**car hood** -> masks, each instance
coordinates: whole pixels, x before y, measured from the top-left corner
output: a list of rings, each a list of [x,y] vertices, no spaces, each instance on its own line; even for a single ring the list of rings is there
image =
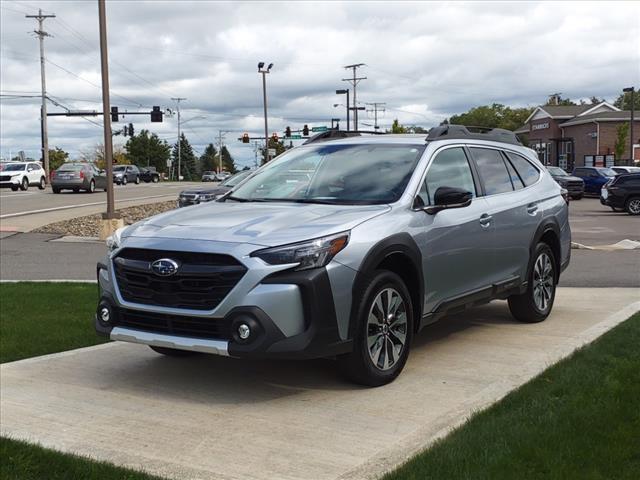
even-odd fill
[[[211,202],[199,205],[171,211],[152,217],[129,228],[123,234],[123,239],[130,237],[154,237],[205,240],[273,246],[301,241],[348,230],[367,220],[390,210],[389,205],[348,206],[286,203],[260,203]]]
[[[225,193],[230,190],[230,187],[218,186],[219,187],[203,188],[197,188],[185,190],[179,193],[181,194],[179,195],[186,194],[190,195],[195,194],[221,194]]]

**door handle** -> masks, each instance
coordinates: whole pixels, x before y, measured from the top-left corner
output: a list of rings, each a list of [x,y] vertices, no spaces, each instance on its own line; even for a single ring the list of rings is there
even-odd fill
[[[493,217],[492,216],[485,213],[486,214],[481,215],[480,219],[479,220],[480,223],[483,228],[487,228],[491,223]]]
[[[530,215],[536,215],[538,210],[538,206],[535,204],[529,204],[527,207],[527,213]]]

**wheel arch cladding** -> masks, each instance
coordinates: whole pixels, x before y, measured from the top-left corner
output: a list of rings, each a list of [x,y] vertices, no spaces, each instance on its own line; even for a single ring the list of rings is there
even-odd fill
[[[416,330],[420,322],[424,300],[424,278],[422,272],[422,254],[414,240],[408,233],[397,233],[375,244],[367,254],[360,267],[353,286],[353,300],[360,298],[368,281],[376,270],[386,270],[391,271],[401,277],[410,293],[414,317],[414,326]],[[349,337],[354,338],[359,302],[353,301],[351,309],[351,320],[349,330]]]
[[[541,242],[547,244],[551,249],[554,256],[556,283],[558,282],[562,263],[562,254],[560,240],[560,229],[556,221],[549,219],[549,220],[541,224],[538,228],[534,237],[534,240],[530,248],[530,257],[532,257],[536,245]]]

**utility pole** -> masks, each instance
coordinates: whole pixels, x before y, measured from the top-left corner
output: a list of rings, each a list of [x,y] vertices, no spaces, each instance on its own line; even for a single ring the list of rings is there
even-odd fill
[[[221,173],[223,169],[223,155],[222,157],[223,141],[224,135],[230,131],[227,131],[219,130],[219,140],[218,144],[219,148],[219,169],[218,173]]]
[[[181,121],[180,102],[187,99],[183,97],[173,97],[170,99],[177,102],[177,109],[178,131],[178,162],[177,177],[177,181],[180,181],[181,173]]]
[[[48,36],[51,37],[43,28],[43,23],[46,18],[55,18],[55,14],[50,14],[46,15],[42,13],[42,9],[39,9],[38,15],[26,15],[25,18],[34,18],[38,20],[38,30],[33,31],[39,38],[40,55],[41,77],[41,95],[42,99],[41,112],[41,132],[42,154],[42,159],[46,177],[46,182],[49,183],[50,179],[49,165],[48,132],[47,127],[46,90],[45,69],[44,38]]]
[[[258,72],[262,74],[263,92],[264,119],[265,131],[265,140],[264,161],[266,164],[269,160],[269,148],[268,144],[269,140],[268,131],[267,100],[266,91],[266,74],[270,73],[271,68],[273,67],[273,63],[270,63],[266,69],[264,69],[265,62],[258,62]]]
[[[365,65],[364,63],[358,63],[360,64],[355,64],[344,66],[345,69],[352,69],[353,77],[349,79],[342,79],[342,81],[350,82],[353,87],[353,106],[352,110],[354,111],[354,130],[357,131],[358,129],[358,120],[357,97],[357,93],[356,88],[358,83],[362,80],[367,79],[367,77],[357,77],[357,69]]]
[[[337,91],[336,89],[336,94],[346,94],[346,119],[347,131],[350,131],[350,110],[351,108],[349,104],[349,89],[338,89]],[[334,107],[338,106],[338,104],[334,104]]]
[[[634,118],[635,108],[634,99],[635,87],[623,88],[623,92],[630,93],[630,161],[629,165],[634,166]],[[624,107],[624,101],[623,104]]]
[[[374,112],[374,130],[378,130],[379,129],[378,122],[378,111],[385,112],[385,108],[383,107],[387,104],[383,102],[373,102],[369,103],[365,103],[365,105],[371,105],[373,108],[367,111],[370,112]]]

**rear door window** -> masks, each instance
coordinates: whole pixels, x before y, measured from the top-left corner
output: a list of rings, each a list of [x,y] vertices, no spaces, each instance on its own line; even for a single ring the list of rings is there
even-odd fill
[[[537,168],[534,167],[530,162],[520,155],[510,152],[505,152],[512,166],[514,167],[523,183],[527,186],[530,186],[538,181],[540,174]]]
[[[491,149],[471,147],[470,150],[477,165],[480,176],[483,182],[486,195],[492,195],[513,191],[513,186],[507,168],[500,151]]]

